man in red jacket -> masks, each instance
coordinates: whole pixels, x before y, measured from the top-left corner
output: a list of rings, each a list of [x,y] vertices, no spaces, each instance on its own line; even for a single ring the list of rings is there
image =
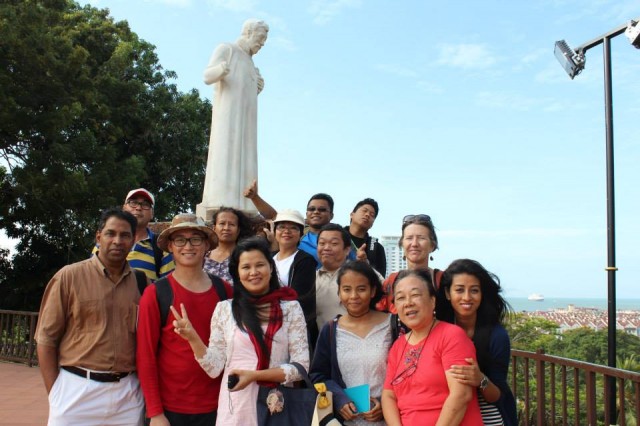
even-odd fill
[[[221,380],[210,378],[194,358],[189,344],[173,331],[174,316],[169,312],[162,320],[163,302],[179,309],[182,303],[187,310],[193,326],[204,342],[208,345],[211,317],[220,297],[212,278],[202,268],[205,254],[218,243],[213,231],[199,218],[192,214],[181,214],[174,218],[170,227],[161,233],[158,239],[158,246],[165,251],[172,252],[175,263],[175,270],[146,289],[141,299],[137,337],[137,368],[146,404],[146,413],[152,426],[209,425],[215,424]],[[170,304],[159,294],[167,294],[161,289],[169,285]],[[231,297],[233,289],[225,282],[226,299]]]

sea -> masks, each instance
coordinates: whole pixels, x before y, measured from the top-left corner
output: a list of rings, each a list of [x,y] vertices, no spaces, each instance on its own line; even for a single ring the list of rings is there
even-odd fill
[[[547,297],[542,301],[532,301],[525,297],[505,297],[515,312],[547,311],[555,309],[566,309],[568,305],[572,305],[577,308],[594,308],[607,311],[607,300],[596,298],[563,298]],[[616,310],[640,311],[640,299],[630,299],[626,298],[616,300]]]

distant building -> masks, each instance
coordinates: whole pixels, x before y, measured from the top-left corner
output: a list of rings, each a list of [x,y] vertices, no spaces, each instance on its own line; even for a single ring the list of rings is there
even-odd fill
[[[400,236],[380,236],[379,243],[384,247],[387,263],[387,277],[390,273],[399,271],[407,268],[407,263],[403,256],[403,252],[399,245]]]
[[[608,325],[608,315],[606,311],[593,308],[582,308],[571,304],[565,309],[553,309],[546,311],[537,311],[524,313],[530,317],[541,317],[551,321],[558,325],[560,333],[570,330],[585,327],[590,328],[596,331],[607,329]],[[635,336],[640,337],[640,311],[626,310],[627,311],[618,310],[616,313],[616,329]]]

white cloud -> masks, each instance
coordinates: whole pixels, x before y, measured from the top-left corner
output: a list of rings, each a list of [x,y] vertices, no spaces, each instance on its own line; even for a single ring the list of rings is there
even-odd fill
[[[551,48],[539,48],[524,55],[521,59],[521,64],[528,65],[538,61],[542,58],[547,58],[550,54],[552,52]]]
[[[360,0],[313,0],[309,7],[309,11],[314,17],[313,22],[319,25],[325,25],[344,10],[348,8],[353,9],[360,7],[363,2]]]
[[[442,87],[435,84],[427,81],[422,80],[417,82],[417,88],[423,92],[435,94],[440,94],[444,93],[444,89]]]
[[[254,12],[258,3],[257,0],[208,0],[211,6],[229,10],[233,12]]]
[[[399,77],[414,78],[418,77],[418,73],[411,69],[394,64],[376,64],[375,68],[385,73],[394,75]]]
[[[523,228],[521,229],[499,230],[457,230],[439,231],[438,233],[449,237],[470,238],[474,239],[481,238],[500,238],[523,237],[535,237],[539,238],[558,237],[571,238],[602,234],[602,232],[598,230],[579,228]]]
[[[160,2],[170,6],[174,6],[179,7],[186,8],[192,5],[192,0],[157,0]],[[154,2],[151,0],[146,0],[149,2]]]
[[[484,91],[476,94],[475,100],[477,105],[483,107],[488,107],[502,109],[514,109],[524,111],[529,110],[534,106],[538,105],[542,102],[533,98],[525,97],[518,94],[503,92],[505,93]]]
[[[296,51],[297,47],[293,41],[285,37],[281,36],[275,36],[273,37],[269,37],[268,41],[269,45],[272,45],[286,51]]]
[[[498,58],[490,52],[486,45],[482,44],[470,44],[463,43],[459,44],[444,44],[439,46],[440,50],[440,55],[437,61],[437,64],[466,69],[481,69],[488,68],[498,62]]]

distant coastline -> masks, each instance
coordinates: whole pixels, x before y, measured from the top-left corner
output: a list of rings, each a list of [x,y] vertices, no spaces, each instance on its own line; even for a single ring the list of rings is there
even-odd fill
[[[593,308],[603,310],[607,310],[607,300],[596,298],[568,298],[546,297],[544,301],[532,301],[527,299],[527,297],[506,297],[506,299],[514,310],[516,312],[546,311],[556,309],[566,309],[568,305],[572,304],[576,307],[583,308]],[[618,299],[616,302],[616,307],[617,311],[624,310],[640,311],[640,299]]]

